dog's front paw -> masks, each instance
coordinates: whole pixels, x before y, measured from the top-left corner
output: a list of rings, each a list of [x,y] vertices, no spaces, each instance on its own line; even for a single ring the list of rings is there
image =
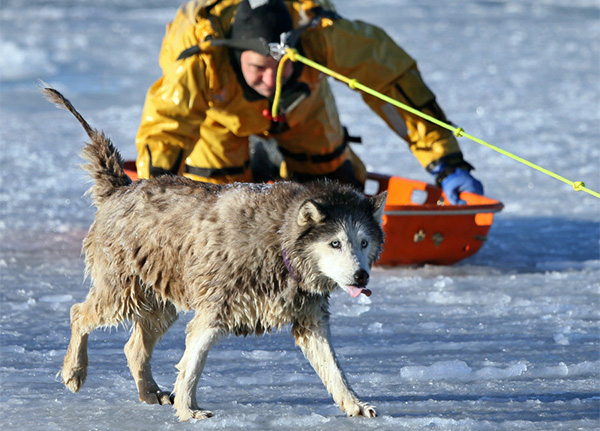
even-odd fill
[[[360,401],[349,403],[344,403],[343,409],[347,414],[349,416],[362,416],[370,418],[373,418],[377,416],[377,413],[374,407]]]
[[[374,407],[367,404],[361,403],[359,416],[360,415],[365,417],[372,418],[377,417],[377,412]]]
[[[161,405],[173,405],[175,400],[175,396],[173,393],[164,391],[159,391],[157,394],[158,403]]]
[[[174,405],[174,394],[166,391],[157,390],[155,391],[143,393],[144,394],[140,393],[140,401],[145,402],[149,404],[170,405]]]
[[[87,367],[77,367],[75,368],[62,368],[61,375],[62,381],[67,388],[74,393],[78,392],[83,385],[86,379],[87,375]]]
[[[193,409],[181,409],[177,411],[177,416],[181,422],[192,420],[190,419],[200,420],[209,418],[213,416],[213,414],[211,411],[200,409],[195,410]]]

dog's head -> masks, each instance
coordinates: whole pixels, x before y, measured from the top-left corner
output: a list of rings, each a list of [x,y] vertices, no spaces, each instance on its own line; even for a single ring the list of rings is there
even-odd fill
[[[363,293],[368,296],[372,293],[367,287],[369,280],[371,267],[380,254],[383,243],[383,233],[381,225],[385,201],[387,196],[386,192],[374,197],[367,197],[351,189],[342,188],[329,191],[303,201],[297,212],[296,223],[298,230],[294,249],[304,256],[308,264],[305,269],[316,283],[309,283],[308,288],[317,290],[321,293],[340,287],[344,288],[351,296],[356,297]]]

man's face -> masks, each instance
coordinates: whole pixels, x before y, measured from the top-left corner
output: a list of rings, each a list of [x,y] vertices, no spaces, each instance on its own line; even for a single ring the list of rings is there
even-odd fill
[[[267,98],[272,97],[275,91],[278,63],[275,59],[269,56],[267,57],[253,51],[247,50],[242,53],[240,58],[242,74],[247,84],[259,94]],[[282,78],[282,85],[290,78],[293,73],[293,66],[291,61],[285,62]]]

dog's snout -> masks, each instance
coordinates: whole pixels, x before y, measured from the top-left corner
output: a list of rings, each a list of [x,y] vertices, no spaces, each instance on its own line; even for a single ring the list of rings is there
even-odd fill
[[[362,286],[366,286],[369,280],[369,274],[366,270],[362,269],[356,271],[354,275],[354,279],[357,285]]]

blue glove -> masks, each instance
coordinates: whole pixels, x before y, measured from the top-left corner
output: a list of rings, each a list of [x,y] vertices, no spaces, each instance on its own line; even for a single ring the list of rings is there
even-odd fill
[[[463,200],[459,200],[460,193],[464,191],[470,192],[481,195],[484,193],[482,183],[470,174],[469,170],[461,168],[456,168],[453,172],[446,176],[441,182],[441,186],[449,201],[452,205],[465,204],[467,203]]]

